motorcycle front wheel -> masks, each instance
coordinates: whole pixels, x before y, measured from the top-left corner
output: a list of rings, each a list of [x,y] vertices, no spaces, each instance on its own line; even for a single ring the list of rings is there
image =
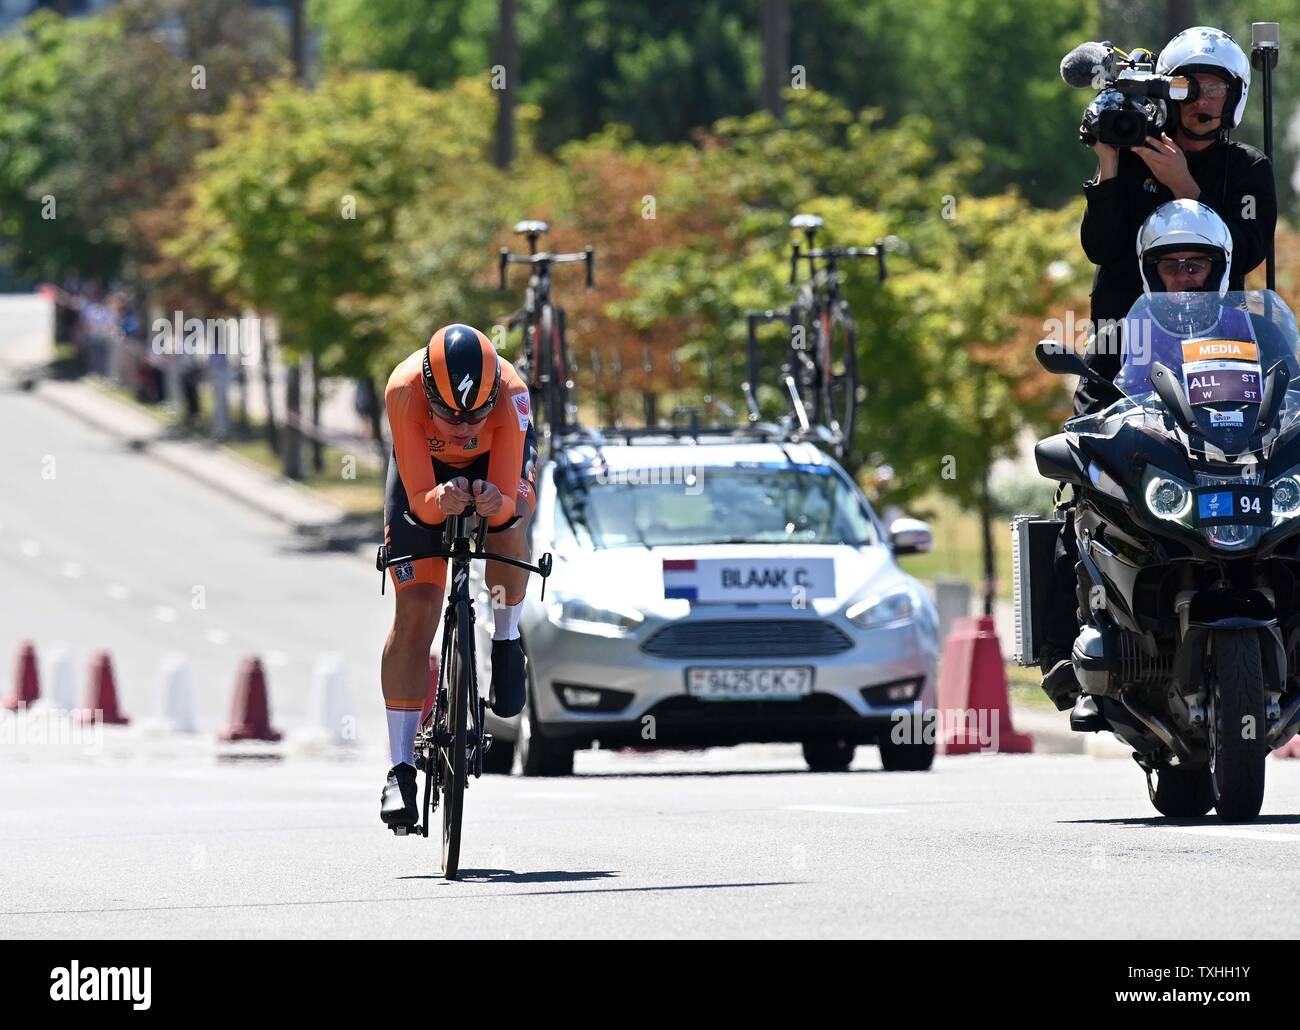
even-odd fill
[[[1210,741],[1210,770],[1216,810],[1220,818],[1229,822],[1251,821],[1258,815],[1263,801],[1267,753],[1265,711],[1266,691],[1258,633],[1252,629],[1214,630],[1212,645],[1216,682],[1209,719]]]

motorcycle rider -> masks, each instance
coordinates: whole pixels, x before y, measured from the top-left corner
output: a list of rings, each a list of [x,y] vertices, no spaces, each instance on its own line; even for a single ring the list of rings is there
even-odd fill
[[[1137,233],[1135,266],[1143,294],[1149,297],[1166,293],[1206,294],[1210,327],[1217,319],[1220,298],[1229,291],[1232,278],[1234,243],[1229,225],[1208,205],[1195,200],[1178,199],[1165,203],[1147,218]],[[1086,597],[1076,597],[1078,559],[1072,513],[1064,521],[1056,549],[1054,587],[1049,603],[1040,663],[1044,675],[1041,688],[1062,712],[1074,706],[1080,718],[1097,714],[1080,692],[1069,653],[1080,624],[1077,612],[1087,612]],[[1184,306],[1196,303],[1191,296],[1178,301]],[[1203,318],[1207,312],[1197,312],[1197,318]],[[1114,374],[1119,372],[1118,357]]]

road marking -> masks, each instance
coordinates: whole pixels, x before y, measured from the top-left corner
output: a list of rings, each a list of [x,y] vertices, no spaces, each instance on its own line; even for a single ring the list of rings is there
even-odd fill
[[[72,561],[66,561],[62,563],[60,570],[65,577],[73,579],[78,579],[82,577],[83,573],[83,569],[81,565]]]
[[[283,651],[273,650],[266,653],[266,665],[281,667],[288,664],[288,657]]]
[[[155,617],[160,621],[170,623],[176,621],[176,613],[175,609],[168,606],[160,606],[155,606],[154,613]]]
[[[1260,840],[1272,842],[1300,842],[1300,834],[1288,833],[1277,833],[1261,830],[1232,827],[1204,826],[1194,826],[1178,827],[1160,827],[1169,832],[1187,833],[1194,835],[1224,837],[1248,840]]]
[[[209,642],[218,645],[223,645],[229,642],[229,634],[224,630],[217,628],[211,628],[206,631],[205,636]]]
[[[40,542],[34,539],[28,538],[20,541],[20,550],[23,555],[30,558],[35,558],[39,556],[41,552],[41,547]]]
[[[124,585],[115,583],[109,585],[106,589],[106,594],[110,599],[119,600],[126,600],[129,596],[129,591]]]
[[[852,806],[827,804],[785,805],[782,810],[829,813],[874,815],[879,814],[890,814],[905,813],[907,809]]]
[[[530,791],[521,793],[515,796],[520,799],[537,800],[583,800],[590,799],[593,795],[586,793],[564,792]]]

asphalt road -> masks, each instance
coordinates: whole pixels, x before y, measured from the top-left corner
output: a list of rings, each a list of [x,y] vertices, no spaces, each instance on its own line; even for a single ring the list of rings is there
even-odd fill
[[[360,736],[385,736],[378,672],[381,648],[391,617],[392,596],[381,597],[372,553],[313,553],[272,520],[75,420],[34,395],[6,389],[0,392],[0,463],[5,479],[0,494],[0,685],[7,693],[18,643],[33,641],[48,685],[50,656],[62,646],[73,656],[80,697],[91,653],[106,648],[111,652],[123,708],[136,720],[160,712],[157,672],[163,656],[172,651],[189,661],[200,727],[214,731],[227,720],[236,671],[242,657],[257,654],[265,664],[276,726],[288,730],[311,721],[312,673],[322,653],[339,653],[345,661]]]
[[[0,928],[6,937],[759,937],[1008,937],[1224,938],[1293,936],[1286,908],[1296,888],[1300,835],[1300,767],[1272,761],[1265,815],[1247,828],[1206,820],[1175,826],[1152,816],[1139,770],[1128,761],[1067,756],[941,758],[931,773],[883,773],[872,749],[861,749],[854,771],[839,775],[802,773],[795,749],[755,747],[686,755],[580,754],[576,776],[555,780],[485,777],[468,792],[462,881],[446,883],[437,872],[437,839],[395,839],[377,822],[377,762],[286,761],[234,766],[180,759],[147,767],[121,758],[82,763],[6,762],[0,814],[6,873],[0,880]]]
[[[4,724],[0,750],[0,937],[560,937],[583,936],[1188,937],[1287,936],[1300,847],[1300,767],[1272,760],[1264,817],[1250,827],[1227,827],[1212,818],[1178,827],[1153,817],[1139,771],[1127,760],[1062,756],[941,758],[930,774],[882,773],[874,749],[860,749],[853,773],[807,774],[796,747],[754,747],[683,754],[580,753],[574,777],[554,780],[484,778],[468,793],[462,882],[448,884],[438,875],[436,841],[394,838],[377,822],[377,795],[387,763],[376,669],[390,610],[365,553],[307,551],[277,525],[65,416],[35,396],[4,391],[0,404],[0,687],[7,692],[16,645],[32,639],[45,664],[56,645],[70,649],[80,675],[92,650],[110,648],[131,727],[109,730],[95,751],[17,740],[17,723]],[[246,653],[266,661],[275,723],[291,737],[275,761],[218,762],[211,739],[227,717],[236,666]],[[360,741],[351,754],[324,760],[292,739],[311,722],[312,667],[323,652],[341,653],[347,665]],[[159,706],[154,671],[167,652],[184,654],[192,668],[201,735],[185,739],[146,728]]]

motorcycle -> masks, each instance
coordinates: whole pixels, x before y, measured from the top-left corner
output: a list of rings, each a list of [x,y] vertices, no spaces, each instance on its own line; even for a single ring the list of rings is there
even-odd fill
[[[1086,699],[1070,718],[1073,730],[1109,730],[1133,749],[1156,810],[1169,817],[1200,817],[1213,807],[1224,821],[1250,821],[1263,803],[1266,757],[1300,730],[1300,343],[1294,315],[1273,291],[1252,292],[1144,295],[1123,320],[1124,357],[1115,386],[1123,396],[1098,414],[1075,417],[1034,449],[1040,475],[1073,486],[1075,502],[1070,516],[1019,517],[1013,522],[1018,660],[1033,665],[1044,622],[1044,598],[1053,585],[1052,554],[1065,517],[1073,518],[1078,554],[1076,592],[1083,623],[1069,656]],[[1077,355],[1053,341],[1041,342],[1035,356],[1048,372],[1101,378]]]

